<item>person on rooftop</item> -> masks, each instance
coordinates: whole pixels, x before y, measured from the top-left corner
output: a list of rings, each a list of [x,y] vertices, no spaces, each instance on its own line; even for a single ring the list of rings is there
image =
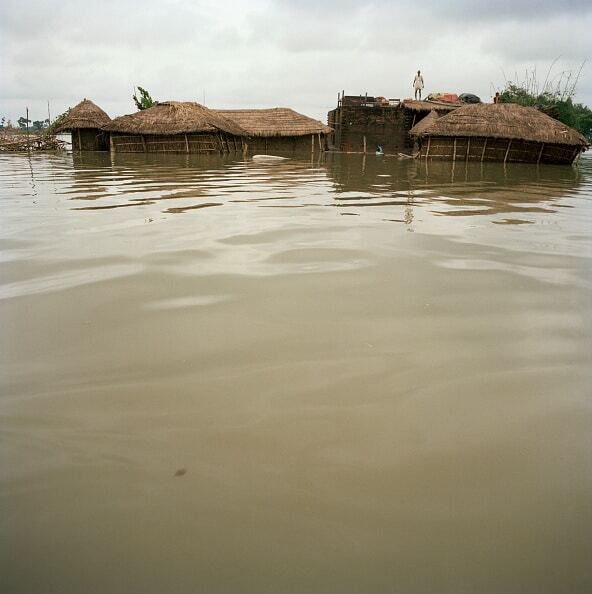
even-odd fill
[[[418,70],[413,82],[413,85],[415,93],[415,99],[420,99],[421,101],[421,96],[422,90],[424,87],[424,82],[423,77],[421,74],[420,70]]]

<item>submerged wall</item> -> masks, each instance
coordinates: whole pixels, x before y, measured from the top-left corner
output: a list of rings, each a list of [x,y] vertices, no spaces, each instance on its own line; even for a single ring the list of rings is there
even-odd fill
[[[77,129],[71,131],[72,143],[72,151],[99,151],[108,150],[108,144],[107,135],[99,129]]]
[[[163,135],[147,135],[117,133],[110,134],[110,142],[111,150],[118,152],[173,153],[207,154],[216,153],[227,153],[243,150],[243,143],[241,138],[223,133],[217,134],[208,133]]]
[[[299,152],[300,153],[305,153],[317,152],[326,150],[327,144],[326,135],[322,134],[309,134],[302,136],[264,137],[251,137],[246,140],[248,154],[282,154]]]
[[[487,161],[558,164],[571,164],[580,151],[580,147],[558,144],[552,144],[495,138],[471,137],[440,137],[435,136],[419,139],[419,153],[422,158],[453,160],[457,161]]]
[[[410,128],[417,123],[427,115],[430,111],[414,111],[401,106],[353,105],[342,105],[328,113],[328,125],[335,130],[330,137],[329,145],[334,150],[346,152],[375,152],[379,144],[386,154],[395,154],[402,151],[409,152],[413,146],[409,135]]]

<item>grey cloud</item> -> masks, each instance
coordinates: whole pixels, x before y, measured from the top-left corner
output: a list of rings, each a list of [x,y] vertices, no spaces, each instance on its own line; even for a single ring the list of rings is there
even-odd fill
[[[507,23],[492,30],[483,32],[483,50],[507,60],[515,59],[521,61],[534,60],[553,60],[560,57],[566,60],[581,61],[591,55],[592,45],[590,39],[590,31],[592,27],[592,12],[576,20],[565,16],[555,18],[552,23],[536,21],[531,23],[526,27],[520,23]]]
[[[57,112],[88,95],[115,116],[133,109],[130,98],[133,84],[143,84],[155,97],[202,100],[204,88],[209,106],[254,106],[288,105],[322,118],[335,101],[337,90],[397,96],[409,95],[410,73],[421,66],[433,90],[471,90],[488,98],[492,87],[503,82],[502,71],[536,67],[543,72],[557,55],[563,57],[556,69],[573,68],[586,57],[592,57],[592,44],[588,33],[592,24],[592,2],[506,1],[424,0],[420,3],[352,0],[238,0],[222,4],[206,0],[99,0],[50,2],[30,0],[25,7],[14,0],[3,0],[0,6],[0,113],[14,118],[25,104],[40,110],[48,98]],[[592,91],[586,75],[581,82],[580,101],[592,103]]]
[[[592,3],[588,0],[448,0],[444,2],[436,0],[428,0],[424,5],[429,12],[436,15],[440,18],[458,19],[462,22],[477,21],[490,23],[512,21],[521,21],[525,24],[533,20],[539,20],[557,16],[579,16],[592,13]]]

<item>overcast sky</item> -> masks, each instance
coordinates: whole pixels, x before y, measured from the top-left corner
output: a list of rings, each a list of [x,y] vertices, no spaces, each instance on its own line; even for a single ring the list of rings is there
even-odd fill
[[[258,0],[238,1],[162,0],[42,1],[0,0],[0,114],[15,120],[29,107],[32,120],[47,117],[47,99],[54,116],[86,97],[92,99],[113,117],[135,111],[131,98],[134,84],[147,88],[155,99],[195,100],[214,108],[287,106],[326,121],[326,112],[335,105],[338,91],[402,98],[411,95],[413,74],[419,67],[424,74],[426,91],[472,92],[487,102],[505,80],[535,68],[542,82],[554,60],[553,75],[576,69],[586,59],[576,99],[592,106],[592,0],[422,0],[418,2],[343,0]]]

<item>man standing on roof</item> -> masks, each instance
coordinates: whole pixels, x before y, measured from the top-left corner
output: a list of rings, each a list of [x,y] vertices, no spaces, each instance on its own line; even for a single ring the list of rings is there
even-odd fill
[[[413,85],[415,93],[415,99],[418,99],[418,95],[420,100],[421,100],[421,94],[422,90],[424,87],[424,82],[423,77],[421,74],[420,70],[418,70],[413,82]]]

